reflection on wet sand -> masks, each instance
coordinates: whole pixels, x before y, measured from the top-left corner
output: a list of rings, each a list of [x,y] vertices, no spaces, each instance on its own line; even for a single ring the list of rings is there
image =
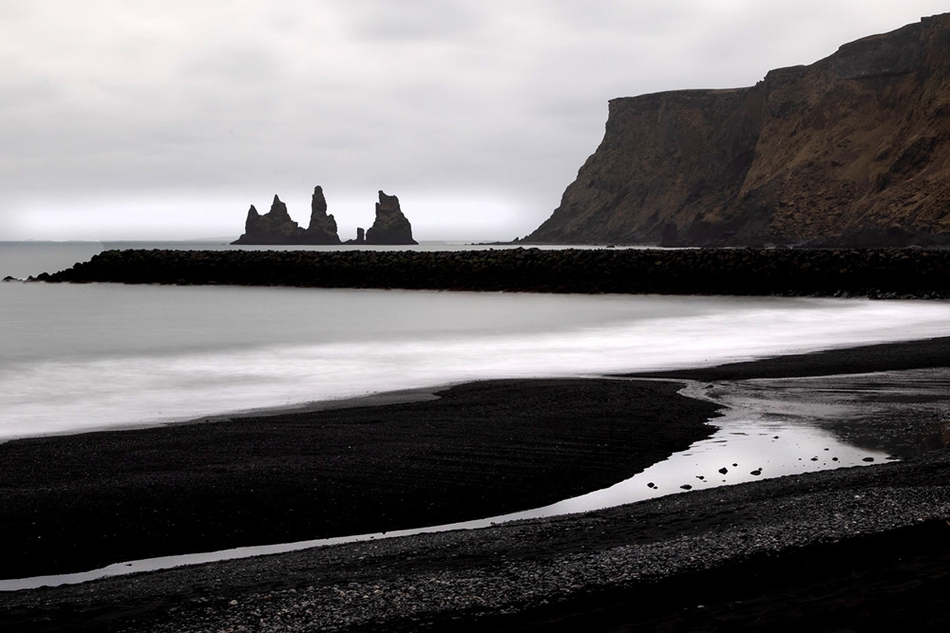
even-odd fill
[[[921,369],[800,378],[754,379],[720,383],[712,392],[713,399],[731,407],[752,409],[764,418],[782,418],[799,419],[831,433],[847,444],[870,451],[882,452],[900,460],[950,445],[950,369],[946,368]]]
[[[616,485],[538,510],[538,516],[587,511],[686,491],[830,469],[867,465],[914,456],[950,445],[950,368],[924,369],[799,378],[753,379],[714,383],[689,382],[681,393],[724,405],[723,415],[711,421],[718,429],[714,435]]]

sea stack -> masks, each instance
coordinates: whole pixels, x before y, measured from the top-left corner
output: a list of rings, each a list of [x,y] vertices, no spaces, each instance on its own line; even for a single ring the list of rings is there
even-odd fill
[[[306,232],[308,243],[320,245],[341,243],[337,230],[337,226],[333,215],[327,213],[328,206],[321,186],[317,185],[314,189],[312,197],[310,224]]]
[[[373,225],[366,231],[365,240],[367,244],[376,245],[413,245],[417,244],[412,235],[411,224],[401,210],[398,198],[378,191],[379,201],[376,205],[376,216]]]
[[[327,214],[327,203],[321,186],[315,186],[312,199],[310,224],[306,231],[290,218],[286,204],[275,195],[269,212],[261,217],[253,204],[249,209],[246,220],[245,231],[233,244],[250,245],[317,245],[340,244],[335,220],[332,214]]]
[[[360,244],[365,244],[365,231],[361,226],[356,229],[357,234],[355,239],[348,240],[344,243],[349,245]]]
[[[275,195],[269,212],[263,215],[259,214],[254,205],[251,205],[247,215],[245,231],[233,244],[253,244],[257,245],[298,244],[305,243],[306,231],[290,218],[286,205]]]

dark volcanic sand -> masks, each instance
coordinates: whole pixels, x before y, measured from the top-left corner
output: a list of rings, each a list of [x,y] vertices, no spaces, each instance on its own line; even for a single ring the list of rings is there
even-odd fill
[[[850,374],[897,370],[945,367],[950,366],[950,337],[831,350],[815,353],[789,355],[755,361],[731,363],[714,367],[636,374],[640,376],[659,376],[704,381],[737,380],[756,378],[773,378],[806,377],[839,374]]]
[[[616,483],[713,432],[706,423],[715,406],[675,395],[676,385],[604,380],[544,380],[476,383],[450,388],[435,400],[394,405],[305,412],[128,431],[30,439],[0,444],[0,533],[3,537],[0,579],[95,569],[111,563],[167,555],[387,531],[487,517],[541,506]]]
[[[117,578],[76,586],[0,594],[0,630],[126,630],[130,631],[463,630],[817,630],[945,630],[950,623],[950,525],[950,452],[943,450],[906,462],[804,475],[672,496],[583,515],[523,522],[486,529],[368,542]],[[950,344],[945,340],[804,356],[790,366],[786,359],[741,366],[742,375],[796,375],[820,367],[820,374],[868,368],[946,366]],[[547,406],[545,425],[573,411],[596,408],[609,418],[614,404],[579,387],[556,403],[535,394],[533,406]],[[638,383],[640,397],[619,401],[641,412],[644,421],[683,403],[662,386]],[[468,406],[481,407],[499,387],[498,401],[531,403],[531,381],[464,386],[478,396]],[[540,478],[558,478],[557,488],[601,459],[577,459],[595,447],[577,444]],[[482,450],[490,457],[508,450],[510,439],[489,429]],[[560,440],[551,440],[541,464],[558,459],[557,444],[579,435],[568,423]],[[453,443],[445,451],[445,463],[468,460]],[[343,414],[379,419],[381,408]],[[418,474],[431,477],[433,462],[421,459]],[[110,445],[125,433],[101,435],[100,445]],[[182,443],[182,454],[199,459],[189,444]],[[178,465],[169,476],[173,482],[183,470]],[[618,470],[610,481],[628,476]]]

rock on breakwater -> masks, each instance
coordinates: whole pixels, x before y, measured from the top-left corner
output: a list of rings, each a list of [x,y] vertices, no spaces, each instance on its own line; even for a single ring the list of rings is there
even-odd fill
[[[216,284],[270,286],[379,288],[576,293],[827,296],[867,296],[877,298],[950,298],[950,250],[902,249],[856,249],[842,250],[776,249],[647,250],[579,249],[549,250],[519,249],[456,252],[372,251],[225,251],[111,250],[52,275],[41,275],[35,280],[59,282],[97,282],[196,285]]]

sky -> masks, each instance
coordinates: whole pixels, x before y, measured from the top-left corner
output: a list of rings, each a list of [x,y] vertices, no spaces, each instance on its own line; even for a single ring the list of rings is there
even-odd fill
[[[321,184],[344,240],[372,224],[378,189],[398,197],[418,240],[508,240],[530,233],[556,209],[562,193],[602,138],[609,99],[675,89],[752,86],[773,68],[813,63],[855,38],[888,31],[950,9],[945,0],[797,0],[793,2],[751,0],[117,0],[0,0],[0,240],[237,238],[251,203],[263,214],[278,193],[299,225],[308,226],[312,188]]]

